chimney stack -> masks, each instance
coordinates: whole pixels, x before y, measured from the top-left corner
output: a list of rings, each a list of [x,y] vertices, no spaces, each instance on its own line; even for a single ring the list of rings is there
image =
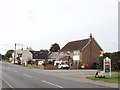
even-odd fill
[[[92,41],[92,34],[90,32],[90,38]]]

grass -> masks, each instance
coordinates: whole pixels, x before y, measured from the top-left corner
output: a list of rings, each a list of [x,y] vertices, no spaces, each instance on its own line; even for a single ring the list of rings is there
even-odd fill
[[[26,67],[27,67],[31,69],[33,67],[25,65],[21,65],[19,66]]]
[[[113,83],[120,83],[120,74],[113,74],[111,77],[107,75],[106,74],[105,78],[96,78],[93,76],[91,76],[85,77],[92,80],[97,80],[106,82]]]
[[[19,66],[26,67],[30,67],[26,65],[21,65]]]

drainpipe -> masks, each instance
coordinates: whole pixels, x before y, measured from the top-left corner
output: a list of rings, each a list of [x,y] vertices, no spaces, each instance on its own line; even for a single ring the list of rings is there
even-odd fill
[[[91,46],[92,38],[92,34],[90,32],[90,41],[91,39],[90,44],[90,67],[92,63],[92,44]]]

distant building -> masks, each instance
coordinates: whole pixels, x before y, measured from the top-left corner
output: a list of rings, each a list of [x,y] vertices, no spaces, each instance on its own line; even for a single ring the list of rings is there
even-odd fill
[[[29,61],[37,61],[43,59],[48,59],[48,52],[46,51],[35,51],[31,49],[26,49],[28,50],[16,50],[12,55],[13,58],[12,63],[14,63],[14,58],[15,56],[15,62],[20,64],[27,63]],[[15,53],[16,51],[16,54]],[[15,55],[14,55],[14,54],[15,54]]]
[[[100,53],[100,51],[103,51],[101,47],[100,46],[92,36],[91,34],[90,37],[91,38],[80,40],[69,42],[60,50],[60,57],[68,56],[73,59],[72,62],[73,65],[77,65],[79,68],[80,64],[81,63],[86,63],[90,65],[90,68],[94,68],[95,64],[99,61]],[[65,57],[66,60],[67,57]]]
[[[0,53],[0,60],[2,60],[2,55]]]
[[[59,56],[60,55],[59,52],[53,52],[48,55],[48,60],[51,61],[56,60]]]

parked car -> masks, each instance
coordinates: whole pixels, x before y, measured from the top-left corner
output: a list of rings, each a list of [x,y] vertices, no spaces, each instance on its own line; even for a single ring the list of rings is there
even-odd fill
[[[64,63],[60,63],[58,66],[59,69],[69,69],[70,68],[68,64]]]
[[[38,61],[38,65],[42,65],[44,62],[45,61]]]

